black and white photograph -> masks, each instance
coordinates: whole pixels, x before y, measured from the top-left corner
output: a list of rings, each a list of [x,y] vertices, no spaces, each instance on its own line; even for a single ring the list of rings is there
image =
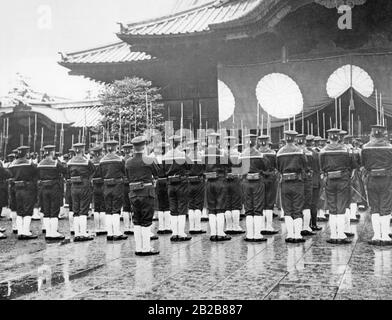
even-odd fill
[[[272,301],[392,300],[392,0],[14,0],[0,2],[0,282],[0,300],[135,301],[130,309],[158,319],[217,316],[237,318],[250,313],[250,302],[257,302],[255,310]]]

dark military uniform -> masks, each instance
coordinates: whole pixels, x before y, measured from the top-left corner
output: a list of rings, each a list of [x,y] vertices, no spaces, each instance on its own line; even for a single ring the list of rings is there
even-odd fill
[[[267,169],[269,165],[268,161],[253,145],[244,150],[240,157],[242,164],[242,170],[243,178],[242,183],[244,207],[245,207],[247,234],[245,240],[249,242],[258,242],[267,241],[261,235],[263,210],[265,206],[265,194],[264,173]]]
[[[133,227],[132,208],[129,197],[129,182],[127,176],[125,176],[124,179],[124,186],[123,207],[122,212],[124,224],[124,234],[129,235],[133,235]],[[124,159],[124,165],[131,157],[131,148],[134,147],[130,144],[124,144],[123,148],[125,155],[123,161]]]
[[[123,203],[123,194],[125,170],[125,165],[122,159],[114,153],[109,153],[101,159],[99,167],[100,174],[104,182],[104,197],[106,212],[106,221],[108,229],[108,240],[124,240],[128,238],[122,235],[120,228],[120,216]],[[118,142],[107,142],[106,145],[116,145]]]
[[[37,183],[37,167],[31,161],[24,158],[14,160],[9,169],[11,173],[14,180],[15,190],[16,209],[18,216],[25,217],[33,215],[34,206],[36,202],[37,190],[36,181]]]
[[[371,208],[373,231],[374,229],[374,236],[370,244],[379,245],[392,244],[389,235],[390,216],[392,209],[392,145],[376,134],[375,131],[380,133],[386,129],[381,126],[373,126],[373,133],[378,138],[372,140],[363,147],[362,154],[362,161],[368,176],[367,186],[369,202]]]
[[[30,225],[37,196],[37,167],[31,160],[27,160],[23,153],[30,148],[26,147],[20,147],[18,151],[22,152],[22,157],[13,161],[9,168],[15,185],[15,195],[17,216],[16,220],[18,232],[18,239],[23,240],[27,240],[37,238],[30,233]]]
[[[7,179],[9,178],[9,174],[8,172],[1,161],[0,162],[0,214],[4,207],[7,207],[8,203],[8,194]]]
[[[225,183],[226,175],[226,171],[228,167],[228,157],[224,155],[217,145],[214,142],[207,147],[204,157],[205,167],[205,175],[207,180],[206,185],[206,191],[207,205],[209,213],[209,221],[211,233],[210,241],[225,241],[232,239],[224,233],[224,228],[225,218],[224,213],[226,212],[227,200],[227,189]],[[210,135],[211,139],[219,137],[219,135]]]
[[[306,135],[302,134],[297,136],[297,141],[298,147],[302,149],[305,155],[306,159],[306,165],[303,177],[304,179],[304,196],[303,219],[303,229],[300,235],[307,236],[313,236],[314,234],[310,226],[311,220],[311,212],[313,188],[313,170],[312,170],[314,158],[313,157],[313,152],[307,149],[305,145]]]
[[[262,235],[273,235],[279,233],[273,229],[273,210],[276,202],[278,190],[278,176],[276,167],[277,165],[276,152],[270,148],[268,142],[270,138],[269,136],[262,136],[258,138],[261,139],[261,144],[259,150],[263,157],[267,160],[268,166],[264,172],[265,200],[263,216],[262,231]]]
[[[45,230],[47,240],[62,240],[66,237],[58,233],[58,218],[60,211],[62,196],[63,196],[62,189],[63,182],[62,177],[66,170],[64,166],[57,160],[46,158],[41,161],[38,165],[38,176],[39,180],[38,184],[41,190],[41,210],[44,214],[43,223]],[[43,149],[48,152],[54,152],[56,146],[47,146]]]
[[[189,143],[192,149],[188,155],[190,162],[189,166],[188,187],[188,196],[189,218],[189,230],[190,234],[203,234],[206,232],[201,229],[201,216],[204,205],[205,197],[204,167],[204,163],[202,158],[195,148],[198,141],[192,141]]]
[[[290,132],[286,132],[287,138],[287,145],[286,145],[280,149],[277,155],[277,163],[278,169],[282,177],[281,188],[282,207],[283,207],[285,214],[285,219],[287,230],[287,237],[286,242],[292,243],[303,242],[301,235],[303,220],[302,221],[303,216],[302,212],[304,205],[305,198],[304,189],[304,174],[306,167],[306,158],[303,150],[293,144],[293,140],[297,133],[289,131]]]
[[[177,242],[178,241],[188,241],[192,238],[186,235],[185,228],[186,216],[188,212],[188,187],[187,172],[189,167],[188,165],[189,161],[186,156],[185,152],[181,150],[180,146],[168,151],[164,157],[166,168],[166,174],[168,177],[169,186],[168,187],[169,205],[172,218],[172,228],[173,234],[171,241]],[[178,137],[171,138],[176,142],[182,138]]]
[[[81,241],[89,241],[94,239],[87,234],[87,217],[92,197],[91,179],[95,172],[95,167],[93,163],[87,159],[80,153],[74,156],[68,163],[67,171],[71,181],[71,193],[74,216],[74,227],[75,237],[74,241],[78,242]],[[84,148],[84,144],[75,144],[75,148],[80,150],[80,149]]]
[[[72,210],[75,217],[88,215],[92,194],[90,183],[91,178],[95,172],[95,168],[94,164],[83,156],[76,155],[68,162],[67,166],[68,174],[70,178],[71,184]]]
[[[160,253],[158,252],[152,251],[150,243],[151,232],[150,228],[152,224],[152,220],[154,215],[154,206],[155,192],[153,184],[153,179],[158,175],[158,169],[155,163],[155,159],[145,155],[142,146],[140,151],[136,150],[132,158],[128,159],[125,166],[130,188],[130,200],[134,214],[134,233],[136,245],[136,255],[150,255]],[[134,143],[135,148],[145,144],[145,138],[139,137],[132,140],[133,145]]]
[[[312,157],[307,157],[308,161],[311,161],[309,167],[312,173],[312,189],[311,210],[311,223],[310,223],[312,231],[318,231],[322,229],[317,226],[318,205],[320,194],[320,176],[319,153],[318,149],[309,144],[307,147],[308,152],[312,153]],[[307,142],[310,143],[314,140],[313,136],[307,137]]]
[[[94,156],[91,160],[95,167],[95,172],[92,178],[93,190],[93,199],[94,211],[97,213],[105,212],[105,203],[103,189],[104,184],[102,179],[101,172],[99,169],[99,165],[102,158],[101,156]]]
[[[348,149],[343,145],[339,143],[332,143],[332,142],[320,151],[320,169],[326,177],[326,187],[325,187],[328,209],[329,207],[330,219],[331,239],[327,241],[336,244],[342,244],[349,243],[344,232],[345,228],[345,219],[346,209],[349,208],[350,201],[351,177],[351,171],[353,167],[353,163],[351,155]],[[340,130],[336,129],[332,129],[328,131],[332,139],[336,140]]]
[[[38,174],[39,184],[41,188],[42,206],[42,210],[44,217],[49,218],[57,218],[59,214],[60,210],[60,201],[62,196],[61,185],[61,180],[62,174],[66,171],[65,169],[58,160],[44,159],[39,163],[38,168]]]
[[[243,200],[241,181],[241,165],[240,154],[236,148],[232,149],[230,144],[230,140],[233,141],[237,138],[228,136],[225,140],[228,140],[229,145],[225,151],[225,158],[228,162],[226,173],[225,185],[226,201],[226,210],[225,215],[226,223],[226,227],[225,234],[240,234],[244,233],[244,232],[239,225],[240,219],[240,213],[243,207]]]

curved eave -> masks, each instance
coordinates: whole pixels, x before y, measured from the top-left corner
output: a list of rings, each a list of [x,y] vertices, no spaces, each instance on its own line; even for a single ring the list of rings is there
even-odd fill
[[[91,66],[95,67],[98,66],[107,66],[126,65],[130,67],[134,66],[135,67],[141,67],[147,65],[154,64],[160,61],[156,58],[152,58],[154,59],[149,59],[132,62],[128,61],[106,62],[87,62],[79,63],[63,61],[59,61],[58,64],[68,69],[72,69],[76,67]]]
[[[130,44],[134,44],[140,42],[152,40],[157,40],[161,39],[164,40],[168,40],[172,39],[174,40],[192,38],[196,38],[198,37],[203,38],[207,35],[212,35],[215,33],[211,30],[204,30],[206,31],[194,32],[179,33],[163,34],[156,34],[146,35],[134,34],[118,33],[116,34],[119,38],[120,39]]]

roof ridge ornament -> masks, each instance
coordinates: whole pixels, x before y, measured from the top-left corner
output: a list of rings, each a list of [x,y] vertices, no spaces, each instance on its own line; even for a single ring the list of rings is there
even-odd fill
[[[362,5],[366,3],[366,0],[314,0],[316,3],[324,6],[329,9],[335,8],[337,9],[342,6],[350,6],[348,7],[353,8],[357,5]]]

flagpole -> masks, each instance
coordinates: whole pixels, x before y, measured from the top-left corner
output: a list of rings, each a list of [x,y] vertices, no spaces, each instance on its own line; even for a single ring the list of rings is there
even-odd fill
[[[337,98],[335,98],[335,123],[337,129],[338,127],[338,105]]]
[[[378,97],[378,92],[376,88],[375,92],[376,98],[376,106],[377,120],[377,124],[378,124],[380,123],[379,118],[379,112]]]
[[[339,109],[340,123],[340,127],[341,131],[343,129],[342,124],[342,101],[340,97],[339,102]]]
[[[317,110],[317,122],[318,136],[320,136],[320,123],[319,114],[319,110]]]

